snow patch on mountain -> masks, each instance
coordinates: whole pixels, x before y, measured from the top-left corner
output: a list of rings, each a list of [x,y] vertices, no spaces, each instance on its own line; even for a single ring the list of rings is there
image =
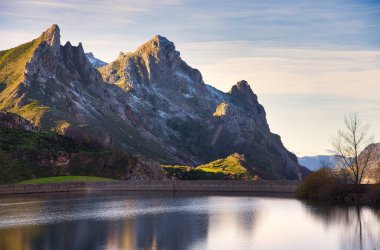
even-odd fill
[[[85,53],[86,56],[90,62],[93,67],[96,68],[102,67],[106,65],[107,65],[107,63],[95,57],[94,56],[92,52],[88,52],[90,53]]]

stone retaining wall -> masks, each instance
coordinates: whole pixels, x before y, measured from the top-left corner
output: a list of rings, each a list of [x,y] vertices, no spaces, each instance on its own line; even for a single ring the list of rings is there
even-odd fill
[[[91,183],[81,182],[47,184],[22,184],[0,185],[0,194],[17,194],[34,193],[57,192],[68,192],[83,191],[87,192],[96,191],[192,191],[215,192],[257,192],[280,193],[294,193],[301,182],[295,181],[263,181],[255,182],[249,181],[227,180],[223,181],[215,180],[211,181],[207,180],[201,180],[197,181],[193,180],[183,181],[151,181],[126,181],[104,182]]]

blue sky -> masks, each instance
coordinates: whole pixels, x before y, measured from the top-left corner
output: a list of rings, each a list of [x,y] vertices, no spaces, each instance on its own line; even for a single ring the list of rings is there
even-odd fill
[[[201,71],[206,82],[224,91],[228,91],[232,84],[242,79],[248,80],[267,112],[267,117],[272,131],[280,134],[286,147],[299,155],[325,154],[330,148],[330,137],[342,126],[344,113],[355,111],[371,124],[375,136],[380,134],[380,1],[329,0],[325,1],[244,1],[240,0],[230,1],[141,0],[137,1],[121,0],[0,0],[0,50],[16,46],[36,37],[53,23],[57,23],[61,28],[62,42],[69,40],[75,44],[81,41],[86,51],[91,51],[98,57],[109,62],[115,59],[120,51],[130,51],[159,33],[174,42],[184,60]]]

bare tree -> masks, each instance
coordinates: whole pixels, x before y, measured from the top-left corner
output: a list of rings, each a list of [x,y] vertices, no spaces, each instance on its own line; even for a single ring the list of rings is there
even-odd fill
[[[344,119],[345,127],[343,130],[339,130],[336,135],[332,140],[332,145],[337,158],[338,164],[342,171],[346,173],[346,174],[352,182],[357,185],[362,184],[364,177],[368,174],[370,163],[375,156],[375,152],[376,148],[373,144],[373,135],[370,134],[369,129],[370,128],[369,124],[364,124],[357,113],[346,114]]]

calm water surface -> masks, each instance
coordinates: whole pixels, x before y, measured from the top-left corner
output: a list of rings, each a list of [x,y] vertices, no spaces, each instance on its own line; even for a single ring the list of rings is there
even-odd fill
[[[306,203],[290,198],[261,197],[246,195],[229,195],[219,194],[207,195],[179,193],[155,193],[110,193],[76,194],[53,194],[4,197],[0,197],[0,249],[52,249],[56,250],[79,249],[283,249],[380,249],[380,209],[367,207],[347,206],[319,203]]]

